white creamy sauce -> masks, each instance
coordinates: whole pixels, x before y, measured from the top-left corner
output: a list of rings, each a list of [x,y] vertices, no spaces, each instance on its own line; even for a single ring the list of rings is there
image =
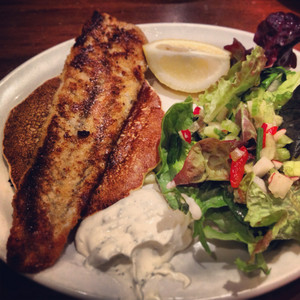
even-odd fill
[[[183,274],[176,272],[170,262],[174,254],[187,248],[192,243],[192,232],[190,228],[191,218],[180,211],[171,209],[161,194],[151,184],[133,192],[127,197],[104,210],[91,215],[82,222],[77,232],[75,240],[77,251],[86,257],[86,266],[97,268],[108,273],[112,276],[121,281],[131,280],[137,299],[160,299],[157,291],[152,290],[153,294],[144,294],[144,287],[150,279],[156,276],[168,276],[182,282],[185,287],[190,283],[189,278]]]
[[[192,197],[187,196],[186,194],[182,193],[182,197],[184,198],[186,202],[189,206],[189,211],[191,215],[194,220],[199,220],[201,218],[202,214],[202,212],[199,206]]]

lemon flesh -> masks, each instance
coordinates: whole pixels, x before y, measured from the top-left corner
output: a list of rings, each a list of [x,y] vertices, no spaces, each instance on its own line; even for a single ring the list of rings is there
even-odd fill
[[[230,53],[227,51],[212,45],[190,40],[170,39],[163,40],[158,40],[144,45],[143,48],[149,68],[159,81],[169,87],[175,90],[191,93],[201,92],[217,81],[222,76],[228,73],[230,65]]]

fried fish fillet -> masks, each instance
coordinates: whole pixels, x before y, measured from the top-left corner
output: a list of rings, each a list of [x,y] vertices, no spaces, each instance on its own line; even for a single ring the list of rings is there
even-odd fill
[[[109,157],[106,169],[100,183],[92,197],[87,209],[88,215],[105,208],[128,195],[130,191],[139,188],[143,183],[145,175],[156,166],[159,161],[158,148],[158,144],[160,140],[161,128],[161,123],[164,113],[161,108],[161,102],[159,97],[146,80],[145,81],[138,95],[138,99],[125,123],[117,143]],[[18,187],[21,177],[31,165],[37,151],[36,146],[48,116],[55,92],[58,88],[60,83],[60,78],[56,77],[45,82],[33,92],[22,102],[11,111],[6,123],[4,132],[3,149],[4,154],[10,169],[10,178],[15,187]]]
[[[129,195],[129,192],[142,186],[145,174],[156,166],[159,161],[158,146],[161,134],[161,122],[164,114],[161,108],[161,103],[159,97],[146,81],[145,82],[139,94],[139,99],[135,106],[119,139],[115,148],[111,154],[108,162],[108,166],[100,184],[92,196],[88,209],[88,214],[92,214],[109,206],[121,199]]]
[[[81,35],[77,39],[66,61],[61,76],[61,84],[54,96],[53,103],[45,128],[41,135],[39,147],[34,162],[21,179],[20,184],[13,199],[13,223],[7,245],[7,261],[10,266],[22,272],[37,272],[54,264],[64,249],[70,230],[76,225],[85,206],[105,169],[108,157],[119,136],[124,122],[128,116],[144,81],[144,73],[146,69],[146,64],[141,46],[146,42],[145,36],[136,26],[120,21],[108,15],[95,12],[92,17],[83,27]]]
[[[58,88],[61,82],[59,76],[46,81],[33,92],[21,103],[11,110],[4,129],[3,150],[3,154],[9,166],[10,179],[15,188],[18,187],[22,176],[33,163],[33,161],[36,156],[38,147],[37,146],[40,140],[42,131],[51,110],[54,95]]]

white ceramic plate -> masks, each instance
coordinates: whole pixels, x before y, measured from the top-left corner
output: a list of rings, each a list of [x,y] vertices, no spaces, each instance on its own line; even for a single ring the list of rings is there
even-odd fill
[[[159,288],[163,299],[233,299],[254,297],[286,284],[300,276],[300,244],[288,241],[275,250],[269,251],[266,255],[266,259],[272,270],[269,276],[260,275],[248,277],[237,270],[234,264],[235,257],[247,258],[247,252],[234,243],[220,243],[215,247],[217,260],[206,254],[200,245],[196,244],[190,250],[176,256],[172,261],[177,271],[187,274],[192,280],[191,286],[183,290],[182,284],[163,277],[159,282]],[[131,292],[127,285],[122,285],[107,275],[99,272],[95,269],[88,269],[83,266],[84,257],[77,253],[72,242],[55,266],[35,275],[29,276],[34,280],[58,291],[77,297],[95,299],[123,299],[123,297],[130,299]],[[2,145],[4,124],[10,110],[46,80],[59,74],[73,41],[70,40],[54,47],[40,54],[26,62],[11,73],[0,82],[0,139]],[[150,41],[165,38],[180,38],[191,39],[213,44],[220,47],[232,43],[234,36],[248,48],[253,46],[253,35],[247,32],[222,27],[194,24],[159,23],[139,25]],[[5,261],[6,253],[5,247],[11,224],[11,201],[13,193],[8,181],[8,170],[2,157],[0,163],[0,259]],[[150,81],[160,95],[165,109],[175,100],[179,101],[184,99],[185,95],[172,92],[161,85],[151,77]],[[298,61],[300,61],[300,55],[298,51]]]

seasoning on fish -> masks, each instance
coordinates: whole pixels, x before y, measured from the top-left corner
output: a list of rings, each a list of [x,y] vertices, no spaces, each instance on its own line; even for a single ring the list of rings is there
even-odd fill
[[[10,266],[21,272],[37,272],[53,265],[62,253],[70,231],[77,223],[106,166],[107,159],[119,136],[124,122],[128,116],[144,81],[146,66],[141,46],[147,41],[143,34],[136,26],[117,20],[109,15],[95,12],[92,17],[83,27],[81,35],[77,39],[66,61],[61,76],[61,84],[54,97],[49,117],[42,133],[35,161],[22,178],[18,189],[13,199],[13,224],[7,244],[7,261]]]
[[[52,105],[54,95],[60,84],[60,77],[55,77],[45,82],[35,90],[23,101],[11,110],[8,118],[5,124],[3,144],[3,154],[9,166],[10,179],[15,188],[17,188],[23,175],[32,164],[38,149],[38,145]]]
[[[146,80],[139,94],[138,101],[137,101],[115,148],[112,152],[109,159],[108,165],[100,184],[93,195],[88,208],[88,214],[92,214],[109,206],[121,199],[129,195],[130,191],[140,188],[143,184],[145,175],[151,170],[155,168],[159,161],[158,146],[161,135],[161,124],[164,113],[161,107],[161,102],[159,97]]]

